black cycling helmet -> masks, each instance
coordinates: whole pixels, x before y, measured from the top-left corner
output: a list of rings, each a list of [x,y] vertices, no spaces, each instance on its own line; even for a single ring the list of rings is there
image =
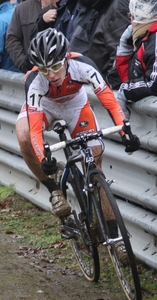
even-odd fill
[[[40,67],[49,67],[61,60],[65,57],[69,44],[68,40],[66,38],[62,32],[56,30],[56,29],[49,28],[45,30],[38,33],[37,34],[35,38],[33,38],[31,42],[29,47],[28,52],[29,59],[32,64],[37,66]]]

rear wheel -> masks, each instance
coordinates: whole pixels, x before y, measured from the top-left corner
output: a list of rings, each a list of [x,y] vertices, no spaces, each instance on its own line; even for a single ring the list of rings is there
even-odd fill
[[[72,249],[79,266],[83,274],[88,281],[93,281],[97,282],[99,278],[100,274],[100,267],[97,246],[93,244],[89,235],[88,225],[85,221],[83,215],[82,210],[85,206],[86,199],[81,197],[82,208],[81,210],[78,198],[83,194],[83,176],[77,167],[73,165],[73,175],[69,174],[67,180],[62,180],[62,189],[64,194],[72,209],[72,214],[66,219],[65,223],[74,228],[74,237],[70,239]],[[58,181],[59,183],[64,171],[65,164],[61,162],[57,162],[58,170],[55,176],[58,177]]]
[[[101,241],[103,245],[107,247],[109,255],[123,290],[126,295],[127,299],[132,300],[142,300],[140,283],[136,265],[135,259],[130,242],[129,235],[127,231],[123,220],[116,202],[105,178],[99,171],[95,173],[91,173],[90,177],[90,181],[93,185],[93,190],[90,194],[90,196],[94,218],[93,219],[93,225],[97,230],[97,239]],[[101,262],[102,263],[101,268],[106,268],[106,264],[108,264],[107,258],[105,253],[105,259],[103,258]],[[109,270],[109,264],[108,266],[108,272]]]

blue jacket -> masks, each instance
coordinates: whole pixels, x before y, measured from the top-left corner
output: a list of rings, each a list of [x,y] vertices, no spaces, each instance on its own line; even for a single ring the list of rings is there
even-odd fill
[[[0,5],[0,69],[3,69],[12,71],[19,72],[19,69],[16,68],[13,63],[8,53],[5,48],[6,33],[8,29],[8,27],[11,21],[12,15],[14,11],[14,9],[12,5],[11,5],[9,1],[5,2]]]

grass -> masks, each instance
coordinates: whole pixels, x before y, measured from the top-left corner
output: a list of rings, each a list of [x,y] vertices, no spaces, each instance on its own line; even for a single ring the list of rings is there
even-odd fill
[[[0,189],[0,201],[2,201],[9,196],[11,196],[15,194],[15,190],[14,185],[9,185],[11,186],[5,187],[1,186]]]
[[[3,219],[3,225],[7,233],[8,232],[13,232],[20,235],[23,235],[24,239],[29,242],[33,246],[40,247],[45,246],[49,246],[56,242],[61,241],[60,232],[60,228],[58,219],[53,216],[50,212],[46,212],[36,207],[31,203],[25,199],[24,199],[16,194],[13,185],[8,187],[0,187],[0,198],[2,210],[0,214]],[[4,209],[6,213],[4,215]]]

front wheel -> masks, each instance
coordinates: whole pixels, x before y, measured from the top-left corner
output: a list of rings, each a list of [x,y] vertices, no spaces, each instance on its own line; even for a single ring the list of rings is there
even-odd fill
[[[67,225],[73,228],[74,236],[70,240],[72,249],[80,269],[87,280],[93,282],[93,281],[97,282],[99,278],[100,274],[100,269],[98,251],[96,246],[92,244],[89,234],[88,226],[85,220],[81,217],[83,214],[82,210],[85,210],[85,206],[86,200],[83,195],[82,186],[83,188],[83,176],[76,165],[72,166],[72,175],[70,171],[66,179],[66,174],[63,175],[63,171],[65,170],[65,164],[61,162],[57,162],[58,170],[55,178],[58,182],[62,184],[61,188],[62,188],[64,195],[71,207],[73,212],[67,219]],[[71,235],[73,230],[70,229]]]
[[[71,246],[79,266],[85,278],[89,281],[93,282],[93,281],[97,282],[99,279],[100,274],[99,259],[97,248],[91,244],[87,246],[87,244],[85,244],[84,240],[81,235],[76,238],[71,239]]]
[[[105,250],[107,248],[109,254],[108,258],[110,257],[118,278],[124,292],[128,300],[142,300],[140,282],[136,266],[135,258],[133,253],[132,248],[130,243],[129,234],[126,229],[124,222],[121,215],[117,204],[105,178],[101,172],[95,172],[91,174],[89,179],[93,186],[93,190],[89,194],[93,209],[93,223],[96,223],[95,228],[98,228],[97,232],[99,232],[98,237],[104,247],[100,248],[102,258],[101,263],[101,267],[105,269],[104,273],[109,274],[108,269],[112,274],[111,267],[106,255]],[[113,279],[113,283],[115,286],[114,276],[109,280]],[[105,252],[105,255],[105,261],[103,256]]]

